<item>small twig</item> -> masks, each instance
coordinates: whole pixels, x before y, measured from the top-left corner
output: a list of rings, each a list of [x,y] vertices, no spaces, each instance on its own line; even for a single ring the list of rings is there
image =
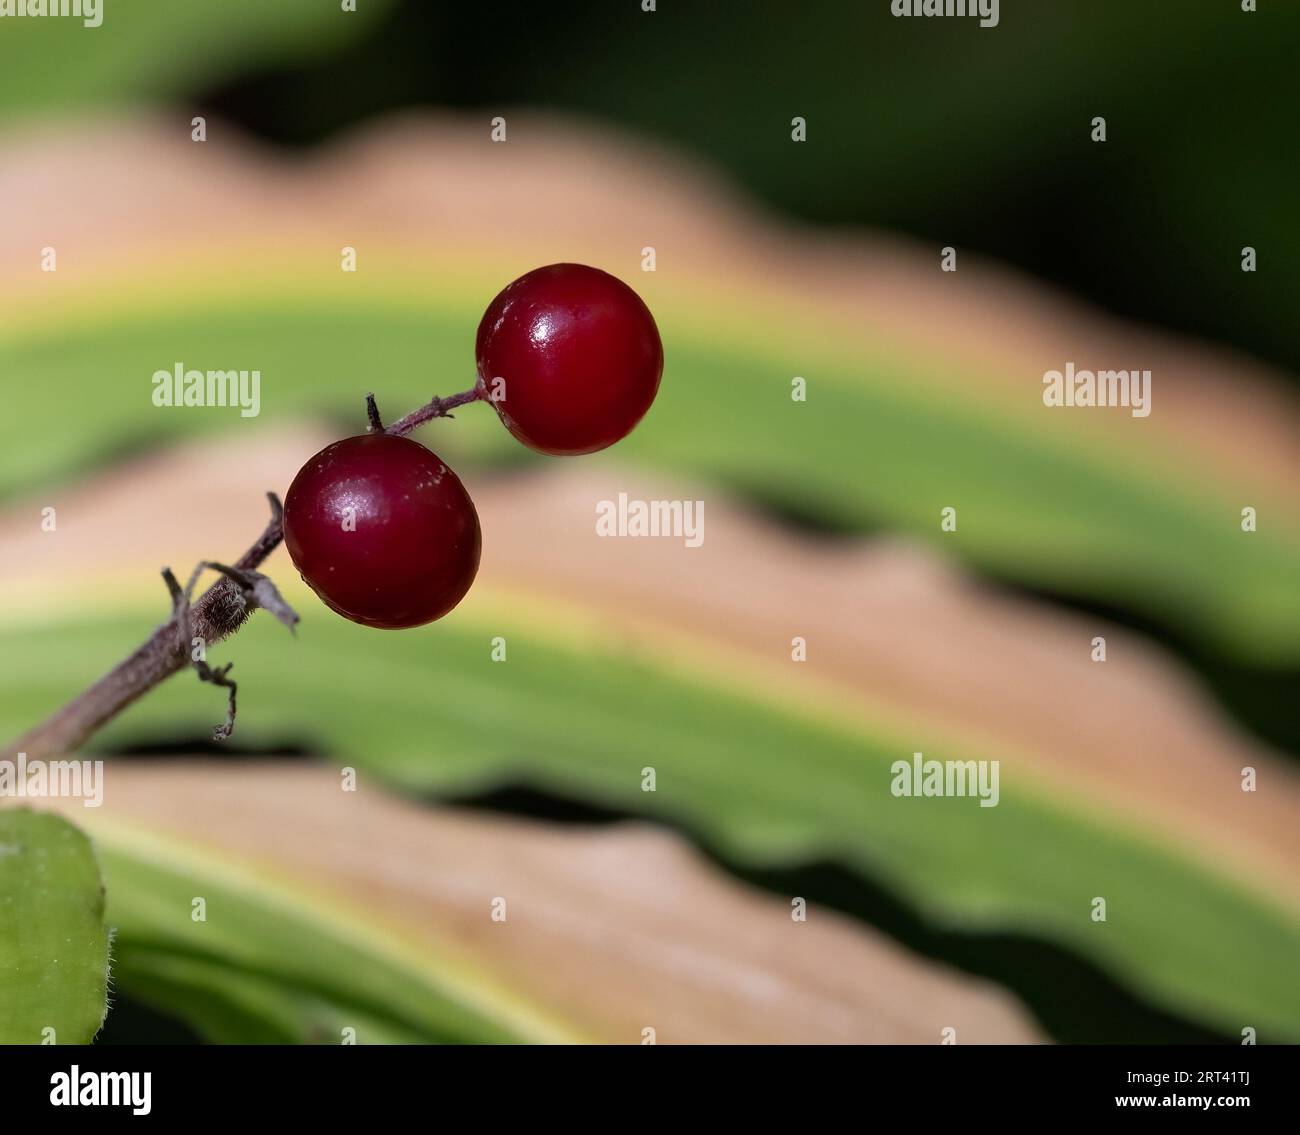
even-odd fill
[[[0,751],[0,759],[13,759],[20,751],[33,758],[74,752],[97,730],[147,692],[189,664],[194,633],[210,647],[237,631],[255,607],[264,607],[292,630],[298,619],[267,577],[255,571],[283,540],[283,508],[277,495],[267,492],[272,518],[255,541],[231,567],[206,561],[197,566],[183,595],[184,610],[177,607],[176,593],[180,588],[169,569],[163,571],[173,598],[173,615],[128,657],[58,711]],[[389,426],[386,433],[402,436],[428,420],[451,416],[447,411],[480,399],[478,387],[446,398],[438,397]],[[235,684],[226,678],[230,663],[219,669],[209,668],[199,677],[230,690],[227,724],[221,736],[228,736],[235,717]],[[189,598],[204,567],[212,567],[224,576],[191,603]],[[372,395],[366,398],[371,428],[378,428],[379,417]]]
[[[366,395],[367,411],[370,431],[376,433],[383,432],[383,428],[384,430],[373,392]]]
[[[229,663],[220,668],[213,668],[206,661],[206,641],[199,656],[194,656],[189,615],[190,600],[198,579],[205,569],[214,569],[238,585],[250,612],[259,607],[265,608],[292,631],[300,618],[283,599],[269,577],[255,571],[236,568],[210,561],[201,561],[194,570],[185,589],[181,588],[170,568],[164,568],[162,574],[173,600],[173,621],[176,625],[180,649],[190,651],[190,662],[201,680],[229,689],[228,711],[225,723],[213,728],[214,740],[225,740],[233,733],[237,710],[236,698],[237,684],[227,676],[234,663]]]
[[[204,652],[198,656],[194,655],[189,614],[191,595],[199,577],[206,566],[206,562],[200,562],[193,571],[186,588],[182,589],[169,567],[162,568],[162,574],[173,601],[173,620],[177,627],[177,637],[181,650],[189,650],[191,664],[202,681],[209,682],[229,689],[227,716],[224,724],[213,727],[213,740],[226,740],[233,732],[237,711],[237,684],[227,677],[233,662],[217,670],[208,665]]]
[[[209,560],[203,565],[219,572],[237,584],[251,609],[261,608],[266,610],[291,631],[295,633],[299,617],[282,597],[271,579],[260,572],[229,566]]]
[[[2,755],[10,758],[23,751],[30,757],[66,754],[76,749],[101,726],[162,681],[185,667],[189,661],[191,636],[196,634],[209,647],[237,631],[252,610],[237,584],[223,577],[191,604],[187,603],[185,626],[173,608],[173,615],[128,657],[55,714],[7,746]],[[273,515],[262,533],[235,564],[242,569],[251,570],[260,565],[282,541],[282,508],[275,494],[267,493]],[[190,583],[196,583],[200,566]]]
[[[189,616],[189,608],[192,594],[197,581],[207,564],[201,561],[195,568],[186,587],[182,593],[169,568],[164,570],[164,578],[173,596],[176,620],[181,631],[182,649],[189,649],[191,664],[202,681],[229,689],[227,713],[225,723],[213,727],[212,733],[213,739],[219,741],[227,739],[233,732],[237,713],[237,684],[227,676],[234,662],[217,669],[212,668],[206,661],[206,642],[200,642],[201,650],[195,654]]]
[[[438,417],[452,417],[449,411],[480,399],[480,391],[477,386],[470,390],[444,398],[435,397],[426,405],[408,414],[388,427],[386,432],[393,435],[403,436],[421,424]]]

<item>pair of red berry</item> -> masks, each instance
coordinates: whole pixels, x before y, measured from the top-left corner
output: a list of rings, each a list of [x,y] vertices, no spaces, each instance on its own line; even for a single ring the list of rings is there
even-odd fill
[[[477,511],[458,477],[432,451],[402,435],[375,431],[331,444],[309,460],[297,474],[285,498],[283,523],[286,546],[304,580],[330,608],[352,620],[372,627],[403,628],[429,623],[451,611],[471,587],[479,563],[481,540]],[[510,433],[531,448],[553,456],[596,452],[625,437],[647,412],[657,392],[663,367],[662,345],[653,317],[639,296],[623,282],[600,270],[576,264],[558,264],[532,271],[507,286],[489,305],[478,327],[476,397],[491,402]]]

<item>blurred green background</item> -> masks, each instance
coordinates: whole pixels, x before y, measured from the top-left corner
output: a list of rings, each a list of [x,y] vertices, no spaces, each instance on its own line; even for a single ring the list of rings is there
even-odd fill
[[[0,28],[0,121],[17,138],[102,115],[171,108],[233,125],[289,155],[307,155],[392,110],[451,107],[485,117],[524,106],[661,142],[726,179],[775,218],[815,224],[824,237],[878,229],[1002,261],[1109,313],[1229,347],[1274,365],[1293,390],[1298,366],[1295,59],[1300,9],[1275,4],[1248,16],[1233,3],[1003,2],[996,30],[961,20],[892,19],[887,4],[663,3],[479,4],[364,0],[347,16],[331,0],[111,6],[103,28],[83,36],[61,24]],[[230,649],[250,687],[280,695],[249,710],[226,754],[349,759],[410,797],[562,823],[606,823],[644,814],[684,834],[736,879],[839,909],[911,950],[1010,989],[1050,1038],[1075,1041],[1233,1041],[1254,1022],[1272,1039],[1300,1038],[1294,900],[1240,865],[1210,869],[1193,832],[1137,827],[1067,789],[1009,786],[995,825],[976,812],[927,810],[921,823],[880,790],[889,761],[942,729],[923,716],[899,721],[855,705],[852,726],[679,664],[605,643],[574,645],[558,616],[528,624],[531,649],[503,681],[478,650],[506,603],[414,637],[370,637],[312,611],[312,662],[271,626],[253,625]],[[1189,448],[1154,473],[1140,442],[1116,451],[936,394],[925,382],[960,384],[943,359],[831,335],[815,342],[824,384],[804,419],[791,419],[780,386],[807,364],[818,329],[801,312],[778,324],[722,297],[716,333],[685,293],[657,280],[651,297],[668,345],[669,368],[656,414],[618,453],[624,461],[726,491],[818,552],[903,534],[939,550],[932,517],[952,484],[964,485],[978,521],[953,555],[967,572],[1043,620],[1068,611],[1123,627],[1170,652],[1209,712],[1291,763],[1299,754],[1300,508],[1242,552],[1233,492],[1262,486],[1294,505],[1295,479],[1233,478]],[[200,303],[121,300],[110,320],[5,330],[0,355],[13,389],[0,491],[7,502],[85,478],[183,436],[216,439],[230,422],[161,420],[119,397],[148,361],[240,349],[279,379],[268,422],[351,422],[357,373],[385,372],[385,399],[404,408],[427,396],[428,374],[460,373],[482,281],[504,257],[485,254],[484,265],[437,264],[449,280],[355,303],[311,283],[307,263],[288,262],[302,289],[255,281]],[[271,942],[231,944],[186,980],[192,950],[141,897],[169,887],[122,849],[123,983],[102,1040],[314,1036],[316,1009],[222,992],[273,970]],[[147,579],[79,624],[33,618],[6,627],[0,723],[15,735],[100,672],[148,625]],[[181,678],[124,716],[94,743],[116,759],[203,752],[212,694]],[[485,480],[531,463],[489,421],[468,421],[442,452]],[[1103,938],[1075,912],[1102,880],[1126,919]],[[655,763],[668,784],[652,811],[620,768]],[[316,974],[277,973],[338,1003],[357,991],[316,989]],[[61,392],[63,421],[33,431],[54,390]],[[452,1040],[422,1019],[392,1032]],[[1260,248],[1259,272],[1238,271],[1242,245]],[[791,147],[789,119],[807,117],[808,143]],[[1090,142],[1093,116],[1107,118],[1108,143]],[[989,751],[972,730],[963,753]],[[1149,755],[1177,770],[1178,752]]]
[[[0,79],[1,115],[178,95],[278,142],[307,146],[383,111],[420,104],[494,110],[520,104],[594,116],[694,151],[775,209],[820,223],[874,225],[989,254],[1081,295],[1101,308],[1217,339],[1296,370],[1300,363],[1294,304],[1300,282],[1294,187],[1300,179],[1293,66],[1300,35],[1300,8],[1269,2],[1247,16],[1231,0],[1052,0],[1002,0],[996,29],[959,19],[895,19],[886,3],[810,2],[670,0],[645,14],[638,0],[576,0],[539,7],[524,0],[365,0],[345,24],[327,1],[283,0],[272,16],[242,0],[216,7],[146,3],[122,5],[92,42],[63,37],[59,81],[30,96],[45,59],[14,50]],[[1245,243],[1270,250],[1254,276],[1220,272]],[[202,56],[157,50],[175,28],[203,36],[209,47]],[[813,122],[806,148],[792,161],[784,127],[795,113]],[[1107,145],[1091,144],[1091,119],[1099,114],[1109,121]]]

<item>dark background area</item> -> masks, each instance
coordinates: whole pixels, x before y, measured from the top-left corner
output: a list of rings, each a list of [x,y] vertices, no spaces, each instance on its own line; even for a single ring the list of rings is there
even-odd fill
[[[636,0],[578,0],[540,5],[521,0],[400,0],[372,34],[319,61],[255,73],[201,95],[199,104],[266,138],[295,145],[310,144],[383,111],[424,104],[482,110],[487,117],[521,105],[588,116],[635,129],[714,162],[759,200],[784,214],[826,224],[871,225],[1003,259],[1114,312],[1225,342],[1295,371],[1300,368],[1295,302],[1300,293],[1300,80],[1300,3],[1263,0],[1257,13],[1242,13],[1238,0],[1001,0],[998,26],[985,30],[972,18],[894,18],[888,1],[661,0],[651,14]],[[791,161],[788,125],[795,114],[808,121],[807,146]],[[1241,249],[1250,244],[1259,252],[1256,274],[1240,271]],[[1092,118],[1106,117],[1108,141],[1092,142]]]

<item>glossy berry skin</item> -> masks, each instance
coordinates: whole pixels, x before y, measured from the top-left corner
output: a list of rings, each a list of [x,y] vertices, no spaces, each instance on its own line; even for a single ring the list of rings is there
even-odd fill
[[[379,433],[356,436],[333,443],[306,462],[293,481],[284,501],[283,526],[286,546],[303,579],[330,608],[355,622],[377,628],[407,628],[434,621],[453,609],[472,585],[479,564],[481,537],[477,513],[459,478],[427,448],[407,438]]]
[[[477,332],[476,351],[480,396],[492,401],[503,423],[515,437],[538,452],[555,455],[586,454],[605,448],[627,435],[646,413],[657,394],[663,367],[662,343],[653,318],[642,299],[622,281],[598,269],[576,264],[557,264],[531,271],[506,287],[488,306]],[[494,396],[494,379],[504,379],[504,397]]]

